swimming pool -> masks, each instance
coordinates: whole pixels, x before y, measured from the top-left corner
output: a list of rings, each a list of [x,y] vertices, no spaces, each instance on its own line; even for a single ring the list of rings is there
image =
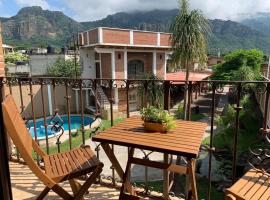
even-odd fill
[[[36,125],[37,139],[40,140],[45,139],[46,137],[45,131],[44,122],[43,118],[36,120]],[[70,118],[71,124],[70,126],[71,130],[76,129],[80,129],[81,127],[81,116],[79,115],[71,115]],[[53,137],[58,134],[60,134],[60,132],[57,133],[51,129],[54,123],[52,120],[52,117],[47,117],[46,124],[47,122],[47,130],[48,136],[49,138]],[[69,130],[68,121],[68,116],[66,115],[62,115],[56,118],[57,121],[61,121],[63,125],[62,126],[65,131]],[[87,116],[84,116],[84,126],[88,126],[93,122],[93,118],[89,116],[85,115]],[[34,125],[33,121],[29,121],[28,123],[30,128],[29,131],[32,137],[35,138]]]

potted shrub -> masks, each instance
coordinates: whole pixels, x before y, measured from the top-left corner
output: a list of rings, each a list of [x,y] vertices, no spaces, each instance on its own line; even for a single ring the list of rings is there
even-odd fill
[[[169,131],[173,128],[175,127],[174,118],[174,117],[169,114],[168,111],[163,110],[152,106],[151,106],[147,108],[143,108],[140,113],[141,113],[142,119],[144,122],[144,126],[147,131],[158,132],[160,132],[165,133]]]

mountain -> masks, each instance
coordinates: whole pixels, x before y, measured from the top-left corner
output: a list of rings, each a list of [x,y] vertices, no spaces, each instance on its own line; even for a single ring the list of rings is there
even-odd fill
[[[80,31],[101,26],[104,27],[110,27],[127,28],[143,30],[169,32],[170,25],[173,19],[178,13],[178,9],[168,10],[154,10],[150,11],[126,13],[122,12],[107,16],[106,18],[100,20],[87,22],[78,22],[68,17],[61,12],[57,11],[42,10],[40,7],[28,7],[20,10],[17,15],[10,18],[0,18],[3,24],[3,34],[5,43],[26,46],[45,46],[49,44],[60,47],[68,44],[71,40],[72,35]],[[237,22],[218,20],[211,20],[211,24],[213,33],[209,41],[209,51],[216,54],[219,51],[226,53],[235,49],[242,48],[248,49],[253,48],[261,49],[267,53],[270,53],[270,36],[260,31],[262,29],[252,27],[246,23],[246,25]]]
[[[270,13],[262,12],[258,13],[257,13],[254,15],[245,17],[245,18],[240,21],[243,24],[255,30],[257,30],[266,33],[270,34]]]
[[[255,48],[263,50],[266,54],[270,52],[270,36],[239,23],[231,21],[215,20],[211,20],[212,26],[212,31],[213,33],[211,38],[209,42],[209,49],[215,52],[218,48],[219,49],[224,53],[237,49],[241,48],[244,49],[250,49]]]
[[[261,49],[266,52],[270,52],[270,37],[259,31],[251,28],[242,24],[233,21],[215,20],[210,20],[211,25],[212,29],[212,34],[209,40],[209,52],[213,54],[217,54],[220,50],[223,54],[239,48],[247,49],[256,48]],[[100,26],[107,27],[129,28],[143,30],[160,31],[165,32],[169,32],[171,23],[173,19],[178,13],[178,9],[174,9],[172,10],[155,10],[146,12],[142,12],[126,13],[123,12],[108,16],[104,19],[92,22],[82,22],[83,25],[89,29]]]
[[[61,46],[64,43],[71,40],[71,36],[75,33],[79,31],[83,30],[83,26],[78,22],[68,17],[61,12],[55,11],[44,10],[40,7],[34,6],[36,7],[29,7],[23,8],[19,11],[17,15],[10,18],[0,18],[3,26],[3,32],[4,42],[6,43],[25,46],[45,46],[49,44],[53,44],[57,46]]]
[[[123,12],[117,13],[113,15],[109,15],[105,18],[97,21],[89,22],[82,22],[82,26],[83,25],[88,28],[92,28],[100,26],[105,27],[109,27],[130,28],[142,30],[147,30],[158,31],[169,32],[170,25],[172,20],[177,14],[179,12],[177,8],[172,10],[154,10],[145,12],[136,11],[138,12],[127,13]]]

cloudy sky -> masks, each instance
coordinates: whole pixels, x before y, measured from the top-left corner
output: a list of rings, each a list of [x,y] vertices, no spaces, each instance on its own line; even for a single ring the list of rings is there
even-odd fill
[[[100,19],[114,13],[124,11],[126,12],[139,10],[168,9],[177,8],[178,4],[177,0],[0,0],[0,16],[7,17],[15,15],[20,8],[27,6],[40,6],[44,9],[57,10],[63,11],[67,15],[79,21],[87,21]],[[229,19],[236,20],[245,14],[251,15],[257,12],[270,12],[270,0],[190,0],[190,7],[192,8],[201,9],[207,17],[212,18]]]

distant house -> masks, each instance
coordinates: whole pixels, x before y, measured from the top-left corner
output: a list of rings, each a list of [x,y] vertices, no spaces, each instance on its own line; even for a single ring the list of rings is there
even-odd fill
[[[270,77],[270,62],[264,62],[261,67],[261,73],[265,78],[269,79]]]
[[[9,53],[13,53],[14,51],[14,47],[9,45],[3,44],[2,45],[4,55],[8,54]]]
[[[60,53],[56,53],[54,49],[55,48],[53,48],[49,46],[47,49],[36,48],[32,49],[28,52],[29,57],[30,75],[33,76],[42,76],[47,75],[47,71],[49,66],[53,65],[58,59],[62,59],[66,60],[70,59],[74,57],[74,55],[70,54],[68,51],[64,51],[64,50]]]
[[[80,57],[82,65],[82,78],[129,79],[139,78],[146,74],[153,74],[164,80],[168,77],[167,73],[174,71],[170,61],[170,56],[172,53],[172,46],[170,40],[171,34],[167,33],[155,32],[136,30],[100,27],[80,33],[78,36],[80,47]],[[113,107],[115,111],[126,113],[126,90],[120,87],[116,88],[113,88],[113,94],[104,87],[99,87],[97,91],[102,98],[99,100],[101,104],[108,104],[108,97],[112,96],[114,103]],[[138,90],[135,88],[129,91],[129,107],[130,111],[136,111],[141,104],[140,99],[140,95],[138,95]],[[85,91],[86,98],[91,99],[90,97],[95,95],[91,89]],[[193,69],[196,70],[201,68],[198,63],[194,63]],[[94,104],[87,100],[87,105]],[[106,107],[106,105],[101,105],[101,107]]]
[[[166,65],[168,58],[168,56],[171,52],[171,46],[169,40],[171,34],[165,33],[131,30],[127,29],[105,28],[100,27],[100,28],[93,29],[79,34],[79,42],[81,46],[80,50],[81,58],[83,65],[83,77],[92,78],[116,78],[123,79],[132,78],[147,73],[152,73],[162,78],[166,78]]]
[[[82,74],[82,78],[92,78],[127,79],[138,78],[146,74],[154,74],[162,79],[166,79],[166,67],[172,50],[170,42],[170,33],[165,33],[144,31],[124,29],[99,27],[79,34],[80,52],[83,73]],[[123,97],[125,90],[116,88],[113,95],[115,102],[114,108],[123,111],[127,108],[122,107],[127,103],[119,97]],[[138,100],[137,90],[135,90],[130,92],[129,96],[130,100],[130,110],[137,110]],[[108,97],[108,93],[105,89],[105,93]]]
[[[211,55],[209,56],[208,57],[207,66],[210,67],[211,67],[217,64],[225,62],[224,61],[224,57],[220,56],[217,56]]]

